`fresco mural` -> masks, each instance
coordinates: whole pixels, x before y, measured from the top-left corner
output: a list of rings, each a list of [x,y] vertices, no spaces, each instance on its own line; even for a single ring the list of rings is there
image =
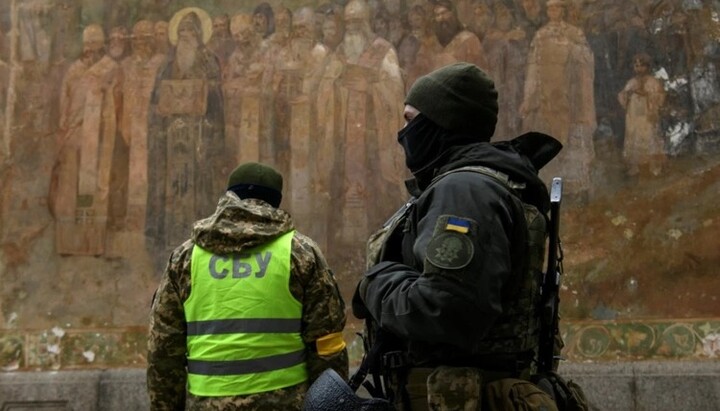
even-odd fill
[[[224,189],[227,173],[241,161],[273,163],[285,176],[283,207],[292,213],[297,227],[321,244],[348,300],[362,271],[365,239],[406,200],[404,155],[396,141],[405,92],[420,75],[457,60],[473,62],[492,74],[500,94],[500,115],[494,141],[508,140],[529,130],[549,133],[564,143],[564,152],[541,173],[546,182],[559,175],[565,182],[562,229],[565,275],[561,302],[570,359],[712,358],[720,355],[719,225],[720,163],[720,2],[715,0],[371,0],[206,1],[176,0],[10,0],[0,3],[0,366],[2,370],[143,364],[146,320],[152,295],[170,251],[188,237],[193,221],[209,214]],[[349,321],[348,340],[360,324]]]

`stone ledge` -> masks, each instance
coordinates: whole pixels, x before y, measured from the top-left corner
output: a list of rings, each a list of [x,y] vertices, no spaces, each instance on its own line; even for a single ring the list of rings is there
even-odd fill
[[[146,390],[144,369],[111,369],[109,370],[98,370],[35,372],[12,372],[0,373],[0,411],[42,409],[46,411],[74,410],[101,411],[142,410],[150,409]]]
[[[661,411],[684,410],[720,410],[720,361],[668,361],[666,362],[627,362],[605,363],[563,363],[560,367],[560,374],[573,380],[583,387],[593,410],[624,411],[635,411],[654,410]]]
[[[63,371],[59,372],[12,372],[0,374],[0,411],[41,409],[45,411],[76,410],[98,410],[99,399],[98,394],[98,382],[103,371]]]
[[[655,410],[659,411],[688,410],[711,410],[720,409],[720,361],[691,362],[684,361],[662,362],[571,363],[562,363],[560,370],[562,375],[579,383],[584,389],[593,411],[634,411]],[[0,373],[0,411],[43,409],[44,411],[75,410],[100,411],[145,410],[149,408],[145,385],[145,370],[139,368],[102,370],[39,372],[12,372]]]

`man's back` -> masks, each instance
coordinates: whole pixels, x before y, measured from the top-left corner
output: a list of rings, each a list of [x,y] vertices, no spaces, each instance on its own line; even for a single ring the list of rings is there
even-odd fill
[[[243,409],[299,409],[307,386],[326,368],[333,368],[343,375],[347,375],[347,355],[341,333],[345,322],[344,305],[332,275],[317,245],[310,239],[295,231],[289,214],[264,200],[241,197],[230,189],[221,199],[214,214],[194,224],[191,238],[173,251],[154,301],[149,343],[148,387],[153,408],[175,408],[185,404],[185,384],[190,409],[213,409],[231,406]],[[234,189],[239,192],[257,190],[255,185],[239,184]]]

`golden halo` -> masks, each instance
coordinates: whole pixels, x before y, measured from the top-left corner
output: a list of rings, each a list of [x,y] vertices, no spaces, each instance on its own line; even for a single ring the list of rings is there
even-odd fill
[[[177,45],[178,35],[178,26],[183,17],[192,12],[194,12],[199,18],[201,22],[203,42],[205,45],[209,41],[212,35],[212,20],[206,11],[197,7],[187,7],[175,13],[169,22],[168,27],[168,34],[170,43],[174,46]]]

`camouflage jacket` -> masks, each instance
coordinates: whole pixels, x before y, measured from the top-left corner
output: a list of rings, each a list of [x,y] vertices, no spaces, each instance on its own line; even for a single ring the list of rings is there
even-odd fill
[[[194,223],[191,238],[172,252],[152,304],[148,350],[147,382],[152,410],[183,410],[186,405],[186,324],[183,304],[190,294],[191,280],[190,266],[193,246],[197,244],[216,254],[225,255],[260,245],[293,229],[293,223],[289,214],[262,201],[253,199],[241,200],[231,191],[221,198],[214,215]],[[231,397],[198,397],[188,394],[187,409],[206,410],[234,409],[243,410],[285,410],[300,409],[305,390],[324,369],[332,368],[345,377],[348,372],[348,359],[346,349],[328,356],[320,356],[314,348],[317,339],[343,330],[346,320],[344,304],[333,275],[316,243],[309,238],[296,232],[292,241],[291,273],[289,286],[292,294],[303,306],[301,335],[307,347],[306,359],[310,380],[304,384],[264,393]]]

